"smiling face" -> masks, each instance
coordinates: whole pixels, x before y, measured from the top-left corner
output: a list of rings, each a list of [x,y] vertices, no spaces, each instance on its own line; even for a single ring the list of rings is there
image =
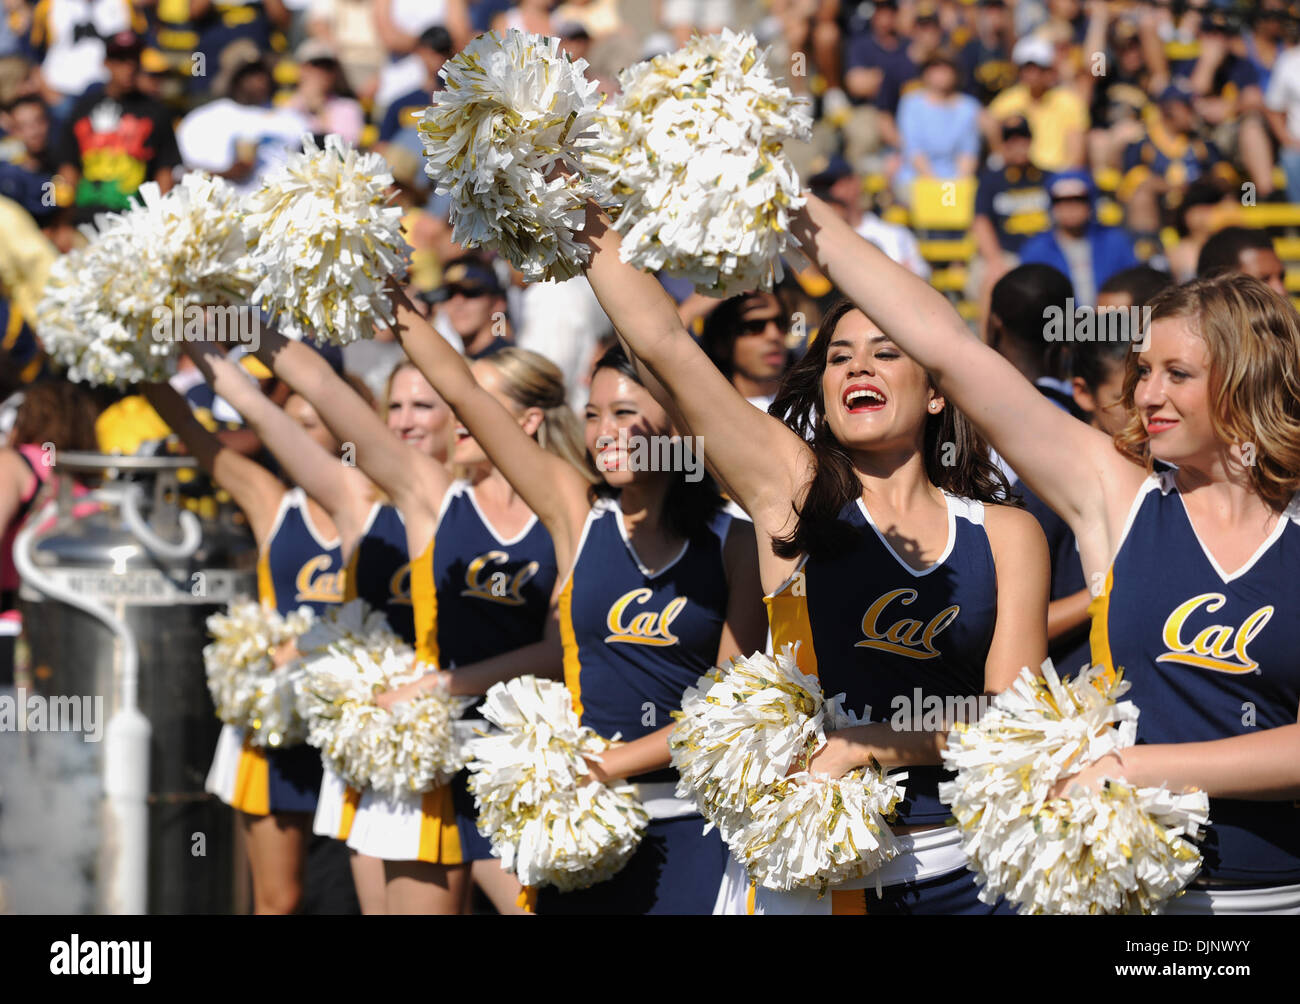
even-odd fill
[[[648,390],[616,369],[604,367],[597,370],[592,380],[590,397],[585,411],[584,434],[585,445],[603,479],[612,487],[617,488],[665,476],[661,472],[629,471],[627,453],[619,445],[620,434],[623,429],[629,442],[637,437],[672,436],[672,425],[667,413],[654,399]]]
[[[1134,405],[1148,438],[1152,457],[1172,464],[1202,466],[1219,453],[1222,445],[1211,424],[1210,411],[1210,360],[1206,343],[1195,331],[1190,317],[1174,317],[1157,320],[1151,324],[1148,348],[1138,357]]]
[[[315,442],[332,455],[339,456],[341,446],[321,420],[315,408],[304,398],[294,394],[287,399],[284,406],[285,413],[301,426]]]
[[[876,451],[887,449],[922,449],[926,419],[942,410],[943,400],[932,387],[924,369],[905,355],[862,312],[853,309],[844,315],[831,333],[821,384],[823,407],[828,426],[839,442],[849,449]]]
[[[445,461],[448,450],[448,438],[452,417],[450,409],[418,370],[406,365],[393,377],[390,385],[387,424],[402,440],[424,454],[440,461]]]

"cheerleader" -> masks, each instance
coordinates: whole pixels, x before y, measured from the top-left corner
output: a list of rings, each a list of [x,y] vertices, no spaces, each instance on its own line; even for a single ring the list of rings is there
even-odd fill
[[[1127,361],[1123,392],[1127,423],[1114,438],[1074,420],[1041,397],[1009,364],[970,334],[944,298],[851,233],[824,204],[813,198],[797,222],[796,234],[842,290],[882,322],[885,332],[933,373],[940,390],[965,409],[1028,485],[1072,526],[1092,593],[1092,661],[1132,682],[1127,698],[1139,707],[1138,745],[1088,767],[1069,782],[1093,785],[1104,776],[1209,793],[1211,824],[1201,846],[1205,864],[1193,888],[1170,905],[1170,912],[1300,912],[1300,727],[1296,726],[1300,695],[1300,585],[1300,501],[1300,318],[1287,301],[1254,278],[1233,274],[1173,287],[1153,298],[1150,328]],[[1153,471],[1156,460],[1175,469]]]
[[[692,430],[704,440],[711,467],[752,519],[760,539],[759,566],[774,648],[799,641],[798,665],[870,723],[832,733],[807,767],[835,777],[875,760],[885,767],[906,767],[908,776],[894,831],[904,848],[898,858],[864,881],[846,884],[828,897],[769,894],[725,897],[718,909],[758,912],[989,913],[1007,909],[983,904],[937,793],[946,729],[925,728],[925,707],[961,708],[970,699],[1007,688],[1024,665],[1038,666],[1045,654],[1048,565],[1044,537],[1031,515],[1004,504],[1008,488],[967,420],[948,405],[919,364],[903,354],[869,316],[842,302],[828,312],[810,349],[786,375],[768,416],[754,409],[706,359],[656,280],[620,262],[618,236],[593,206],[585,231],[593,251],[587,276],[615,327]]]
[[[357,464],[389,495],[405,526],[416,653],[421,661],[440,667],[455,667],[483,681],[482,688],[521,673],[554,674],[560,661],[559,634],[548,612],[556,571],[553,548],[545,528],[469,439],[459,435],[451,460],[468,473],[457,481],[431,457],[432,438],[417,426],[396,443],[385,426],[312,350],[274,334],[263,337],[260,355],[276,373],[320,407],[326,423],[354,447]],[[352,820],[349,847],[384,860],[387,911],[395,913],[462,913],[469,908],[470,872],[500,912],[512,912],[521,887],[491,856],[489,843],[478,834],[474,809],[462,776],[417,798],[387,798],[368,791],[362,794]],[[577,455],[575,420],[563,402],[563,383],[557,371],[535,355],[512,349],[486,360],[480,372],[528,435],[538,435],[557,458]],[[440,400],[417,370],[405,363],[393,375],[419,399]]]
[[[482,360],[470,368],[395,291],[400,338],[408,354],[443,395],[473,437],[549,529],[562,575],[558,592],[565,681],[580,721],[601,735],[626,741],[590,765],[597,780],[625,779],[635,784],[652,819],[634,856],[620,873],[587,889],[565,893],[545,888],[529,899],[538,913],[685,914],[711,911],[719,886],[727,853],[715,831],[705,835],[693,805],[676,799],[667,740],[683,691],[717,663],[762,646],[765,628],[756,585],[756,556],[752,526],[725,513],[721,496],[702,468],[678,472],[661,463],[644,465],[636,461],[638,447],[675,447],[683,467],[691,466],[666,412],[652,398],[621,351],[614,349],[596,363],[585,418],[585,441],[602,479],[594,486],[574,466],[546,453],[481,381]],[[450,673],[453,690],[467,686]]]
[[[256,462],[224,446],[198,422],[183,399],[166,383],[147,386],[146,397],[216,484],[228,492],[245,515],[258,547],[257,575],[259,602],[285,615],[305,605],[318,613],[342,599],[343,560],[338,531],[329,514],[298,487],[288,486]],[[284,914],[294,913],[300,904],[306,848],[321,779],[321,764],[317,752],[305,743],[287,748],[260,748],[247,743],[241,729],[224,724],[205,789],[239,812],[252,876],[255,913]],[[330,462],[338,447],[301,397],[286,401],[287,413],[307,431],[302,446],[310,455]],[[288,653],[277,653],[277,662],[283,662]]]
[[[212,345],[198,346],[188,343],[184,345],[213,391],[238,411],[294,482],[325,509],[338,530],[345,567],[343,602],[362,597],[371,607],[383,612],[394,632],[412,645],[414,641],[404,530],[399,512],[394,507],[379,500],[376,488],[360,469],[324,452],[303,428],[262,393],[239,364]],[[314,834],[346,841],[361,793],[347,787],[328,765],[322,765],[323,775],[313,823]],[[349,860],[362,913],[383,913],[385,902],[384,864],[378,859],[352,851]],[[303,411],[303,421],[315,427],[321,424],[312,407],[300,398],[290,398],[289,405]],[[443,428],[450,424],[450,411],[439,402],[441,417]]]

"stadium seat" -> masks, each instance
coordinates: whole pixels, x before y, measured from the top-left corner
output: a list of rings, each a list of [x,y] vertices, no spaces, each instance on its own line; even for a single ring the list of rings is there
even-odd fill
[[[975,179],[946,180],[919,178],[913,184],[912,192],[911,225],[917,230],[947,230],[966,231],[974,220]]]

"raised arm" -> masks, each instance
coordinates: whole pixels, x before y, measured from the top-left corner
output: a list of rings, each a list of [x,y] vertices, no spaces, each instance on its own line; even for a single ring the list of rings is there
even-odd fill
[[[337,527],[343,542],[345,553],[349,553],[363,531],[372,503],[370,483],[360,469],[345,464],[326,450],[247,378],[242,367],[211,343],[183,343],[185,351],[194,361],[211,387],[238,411],[275,457],[291,480],[324,507]]]
[[[517,420],[503,405],[477,383],[464,357],[455,351],[414,308],[401,289],[394,284],[389,287],[397,313],[396,333],[410,359],[430,382],[552,536],[560,566],[567,569],[590,508],[587,480],[568,462],[544,449],[521,428]]]
[[[944,395],[963,411],[1033,491],[1068,522],[1079,538],[1107,529],[1107,487],[1136,490],[1143,473],[1116,451],[1108,437],[1071,417],[1047,399],[1005,359],[971,333],[942,294],[897,264],[853,231],[831,208],[811,195],[806,208],[794,219],[793,232],[836,286],[880,327],[901,349],[929,372]]]
[[[589,205],[585,234],[592,251],[586,274],[602,306],[626,344],[655,379],[647,387],[658,394],[656,382],[671,398],[660,403],[681,416],[693,435],[702,436],[705,459],[736,500],[752,517],[758,530],[768,538],[784,535],[792,518],[791,499],[796,499],[811,476],[812,455],[804,441],[781,422],[752,407],[715,367],[682,324],[673,301],[654,278],[620,261],[620,239],[605,215]]]
[[[322,356],[307,345],[289,340],[277,332],[264,332],[256,355],[297,392],[310,402],[337,440],[354,444],[356,460],[362,471],[388,495],[405,519],[409,542],[423,546],[434,532],[437,514],[452,480],[443,465],[400,441],[388,428],[383,420],[330,366]]]
[[[286,488],[285,484],[255,461],[225,446],[194,417],[186,401],[167,383],[144,384],[144,395],[167,424],[182,440],[190,453],[221,488],[228,492],[247,518],[257,543],[261,546],[269,535]]]

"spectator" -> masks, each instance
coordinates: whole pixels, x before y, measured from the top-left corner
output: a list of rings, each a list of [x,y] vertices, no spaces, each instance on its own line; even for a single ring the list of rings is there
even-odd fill
[[[392,56],[392,61],[382,67],[374,96],[374,106],[383,111],[397,98],[422,85],[426,72],[425,64],[415,52],[421,35],[431,27],[442,25],[451,36],[454,49],[462,48],[471,38],[468,11],[464,0],[373,0],[379,39]]]
[[[1174,213],[1174,227],[1179,239],[1167,254],[1171,273],[1177,282],[1186,282],[1196,277],[1197,260],[1203,247],[1211,235],[1226,225],[1230,218],[1236,215],[1240,207],[1231,190],[1226,190],[1210,178],[1191,183],[1183,194]]]
[[[908,228],[886,222],[874,213],[865,209],[863,202],[864,194],[861,181],[842,156],[833,156],[826,167],[810,179],[809,184],[814,193],[835,207],[860,236],[874,244],[892,259],[927,280],[931,273],[930,267],[921,254],[916,238]]]
[[[1049,183],[1053,229],[1028,239],[1022,247],[1021,263],[1049,265],[1068,276],[1080,305],[1095,305],[1098,288],[1114,274],[1139,263],[1130,237],[1122,229],[1103,226],[1092,219],[1092,187],[1088,175],[1082,171],[1069,171],[1056,175]]]
[[[349,86],[355,94],[367,100],[373,97],[378,86],[379,73],[390,58],[379,37],[372,0],[311,0],[305,15],[306,30],[309,37],[325,43],[336,53]]]
[[[303,116],[309,124],[310,131],[319,136],[332,133],[338,134],[351,144],[359,144],[364,124],[364,112],[348,88],[337,55],[325,42],[312,39],[302,42],[293,56],[298,64],[299,78],[297,87],[285,106]]]
[[[999,167],[987,166],[979,177],[975,206],[975,215],[971,230],[977,253],[977,266],[972,269],[970,294],[982,300],[984,291],[1020,261],[1019,254],[1026,238],[1050,229],[1050,200],[1047,190],[1047,175],[1029,161],[1032,135],[1027,119],[1016,117],[1005,121],[1001,127],[1002,149]]]
[[[455,345],[453,334],[462,342],[465,356],[475,359],[514,342],[506,317],[506,297],[494,271],[479,256],[469,255],[448,263],[443,274],[443,285],[437,297],[441,304],[435,327]]]
[[[899,35],[897,4],[892,0],[883,0],[876,4],[871,18],[869,31],[857,34],[849,39],[845,59],[845,89],[854,103],[870,103],[880,112],[880,129],[882,137],[888,145],[897,147],[897,134],[893,120],[904,85],[917,76],[917,68],[908,56],[906,44]]]
[[[1267,94],[1271,81],[1271,75],[1277,59],[1287,46],[1286,34],[1287,14],[1285,0],[1257,0],[1251,27],[1243,34],[1245,56],[1254,68],[1260,90]]]
[[[1094,169],[1111,168],[1120,170],[1123,151],[1146,135],[1143,119],[1151,95],[1160,93],[1169,85],[1168,65],[1153,17],[1144,12],[1137,24],[1123,17],[1111,22],[1109,3],[1099,2],[1092,5],[1088,39],[1084,46],[1086,52],[1104,55],[1099,77],[1087,72],[1078,79],[1086,92],[1090,118],[1089,153]]]
[[[132,6],[119,0],[48,0],[34,7],[30,30],[30,47],[41,57],[40,78],[57,120],[66,119],[76,101],[94,85],[105,81],[110,73],[106,63],[106,40],[143,29],[144,22],[134,15]]]
[[[555,22],[552,11],[555,5],[555,0],[516,0],[513,9],[503,12],[494,18],[492,29],[500,33],[513,29],[548,36],[554,35]]]
[[[379,130],[379,139],[383,142],[389,142],[402,130],[415,129],[420,116],[429,104],[433,93],[443,88],[443,82],[438,75],[442,67],[454,52],[451,34],[439,24],[425,30],[418,40],[415,52],[424,69],[424,77],[420,85],[395,99],[389,104]]]
[[[1287,296],[1285,266],[1275,251],[1272,240],[1266,231],[1249,229],[1238,226],[1231,226],[1217,232],[1206,241],[1198,259],[1196,273],[1198,278],[1205,278],[1225,272],[1242,272],[1263,282],[1282,296]]]
[[[1300,45],[1286,50],[1277,59],[1272,71],[1266,99],[1266,112],[1271,128],[1280,148],[1280,161],[1286,177],[1287,193],[1289,202],[1300,202]]]
[[[1033,134],[1030,156],[1033,163],[1043,171],[1056,172],[1084,164],[1086,159],[1087,109],[1080,97],[1071,90],[1057,85],[1053,45],[1044,39],[1032,36],[1020,40],[1013,51],[1013,59],[1019,69],[1019,83],[1001,93],[990,106],[986,129],[990,144],[996,148],[997,141],[996,126],[1007,118],[1022,116],[1028,120]]]
[[[1128,206],[1128,227],[1136,233],[1153,233],[1159,229],[1162,219],[1162,201],[1177,205],[1187,184],[1213,175],[1234,186],[1238,177],[1213,143],[1201,135],[1201,125],[1193,108],[1191,94],[1172,84],[1160,96],[1153,114],[1147,116],[1147,134],[1140,140],[1130,145],[1123,154],[1122,163],[1125,174],[1116,196]]]
[[[185,166],[225,177],[239,190],[246,192],[256,188],[262,175],[272,164],[282,161],[291,149],[299,147],[302,134],[310,131],[308,120],[295,110],[272,108],[273,82],[271,72],[252,43],[245,39],[237,41],[221,54],[220,70],[213,84],[215,99],[187,114],[178,127],[177,138]]]
[[[142,182],[155,180],[164,193],[172,187],[173,169],[181,162],[168,111],[140,93],[136,85],[143,40],[129,32],[115,35],[106,43],[104,64],[110,76],[101,89],[94,89],[73,103],[56,154],[60,174],[75,191],[74,201],[79,221],[89,221],[97,212],[126,210]]]
[[[585,277],[579,276],[566,281],[533,283],[523,288],[518,297],[519,346],[545,356],[557,365],[563,374],[570,402],[576,409],[585,405],[585,389],[582,379],[592,360],[592,355],[602,334],[610,330],[610,323]]]
[[[974,36],[961,48],[958,59],[962,73],[963,89],[977,99],[981,105],[987,105],[1001,92],[1015,83],[1016,69],[1011,57],[1015,39],[1014,28],[1005,0],[978,0]]]
[[[901,202],[910,203],[911,182],[917,177],[942,179],[965,178],[973,175],[978,164],[980,107],[974,98],[958,91],[958,70],[955,60],[946,52],[936,52],[927,59],[921,70],[921,87],[910,91],[899,101],[898,120],[902,161],[895,179],[895,190]]]
[[[789,311],[775,293],[752,292],[723,301],[706,317],[700,344],[717,367],[749,402],[764,411],[770,406],[790,362],[787,340],[790,328]]]
[[[827,88],[823,95],[823,115],[834,122],[847,111],[849,102],[843,88],[843,70],[842,32],[838,22],[839,0],[772,0],[772,15],[779,20],[787,50],[793,57],[796,52],[810,57]],[[789,81],[792,89],[801,93],[807,93],[811,74],[793,75]]]
[[[693,33],[697,31],[704,34],[720,32],[722,28],[735,25],[735,12],[733,0],[656,0],[657,14],[656,19],[660,26],[670,32],[678,46],[685,44]]]
[[[1232,36],[1235,32],[1222,11],[1209,11],[1202,20],[1199,39],[1199,56],[1190,73],[1189,89],[1200,98],[1197,111],[1213,130],[1215,142],[1226,157],[1241,163],[1255,186],[1258,199],[1268,198],[1273,192],[1273,157],[1263,118],[1264,103],[1257,72],[1249,60],[1232,51]]]
[[[900,98],[909,91],[931,57],[940,51],[944,43],[944,31],[940,21],[938,8],[929,0],[923,0],[914,7],[912,25],[909,35],[910,41],[907,48],[907,57],[915,69],[912,79],[904,83],[900,93]]]

